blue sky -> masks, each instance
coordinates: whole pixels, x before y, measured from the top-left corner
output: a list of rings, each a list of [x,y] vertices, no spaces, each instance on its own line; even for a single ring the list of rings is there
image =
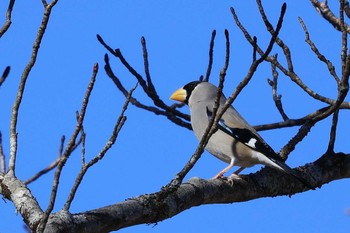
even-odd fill
[[[225,48],[224,29],[229,29],[231,42],[231,57],[225,90],[228,96],[247,72],[252,58],[252,50],[235,24],[229,9],[234,7],[242,22],[251,33],[257,36],[262,47],[266,46],[270,38],[260,18],[255,1],[133,1],[78,1],[59,1],[54,10],[41,46],[37,62],[29,77],[20,111],[18,127],[19,139],[17,175],[25,180],[53,161],[57,156],[61,135],[69,138],[75,126],[75,111],[80,109],[80,104],[91,75],[93,64],[99,62],[100,68],[84,126],[87,135],[86,157],[91,158],[96,155],[108,139],[125,99],[103,71],[103,58],[106,51],[96,40],[97,33],[113,48],[120,48],[126,58],[140,74],[144,74],[140,37],[146,36],[152,78],[160,96],[168,103],[173,103],[168,99],[172,91],[206,73],[210,37],[213,29],[217,30],[214,54],[214,63],[211,81],[217,83],[219,71],[223,65]],[[199,143],[192,132],[174,125],[163,118],[130,106],[126,113],[128,119],[115,145],[103,160],[88,172],[72,205],[71,212],[80,212],[122,201],[127,198],[157,191],[171,180],[185,164]],[[324,186],[320,189],[288,197],[267,198],[241,203],[195,207],[156,225],[142,225],[121,230],[120,232],[204,232],[235,231],[243,233],[254,232],[335,232],[350,232],[350,217],[344,213],[350,207],[349,196],[349,180],[341,180]],[[309,2],[287,1],[287,11],[280,36],[291,49],[296,71],[306,84],[319,93],[333,98],[337,95],[335,82],[328,74],[325,66],[319,62],[304,41],[304,35],[297,17],[302,17],[311,33],[311,37],[323,53],[339,68],[340,35],[328,24],[324,22]],[[11,110],[21,74],[30,57],[32,45],[41,21],[43,7],[40,1],[17,1],[14,8],[12,25],[0,42],[0,71],[9,64],[11,68],[10,76],[0,90],[0,129],[3,135],[5,154],[9,155],[9,125]],[[252,125],[275,122],[281,120],[272,100],[271,90],[265,79],[271,78],[270,64],[263,64],[258,70],[251,83],[233,104]],[[287,163],[293,167],[313,161],[326,150],[329,134],[330,118],[316,125],[308,136],[291,155]],[[287,78],[280,74],[279,89],[287,114],[292,118],[298,118],[323,106],[306,95]],[[80,150],[71,156],[64,169],[55,211],[61,209],[80,167]],[[11,202],[0,201],[0,207],[1,233],[24,232],[21,217],[17,215]],[[186,178],[195,177],[210,178],[227,165],[205,152],[202,157]],[[261,132],[266,141],[276,150],[280,150],[296,132],[297,128]],[[29,186],[44,209],[47,205],[53,178],[52,172]],[[340,124],[337,137],[336,151],[348,152],[349,112],[340,113]],[[129,89],[137,82],[116,59],[111,58],[112,68]],[[283,1],[266,1],[264,5],[268,15],[275,26]],[[141,101],[150,102],[140,88],[135,91],[135,97]],[[7,4],[0,2],[1,20],[3,21]],[[283,61],[282,51],[275,47],[272,53],[278,53]],[[243,172],[247,173],[259,170],[260,165]]]

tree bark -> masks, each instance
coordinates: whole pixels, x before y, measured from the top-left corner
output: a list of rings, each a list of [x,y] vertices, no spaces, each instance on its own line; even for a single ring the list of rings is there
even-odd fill
[[[51,215],[48,223],[45,232],[80,232],[85,233],[108,232],[139,224],[150,223],[155,223],[172,217],[190,208],[206,204],[217,204],[238,202],[242,202],[265,197],[272,197],[286,195],[292,195],[308,191],[302,183],[292,177],[268,168],[264,168],[255,174],[241,175],[239,180],[215,179],[206,180],[199,178],[193,178],[182,184],[175,190],[170,187],[164,187],[160,192],[142,195],[122,202],[101,208],[81,213],[71,214],[62,211]],[[350,154],[336,153],[338,154],[326,154],[316,161],[296,169],[302,172],[315,187],[319,187],[331,181],[350,177]]]

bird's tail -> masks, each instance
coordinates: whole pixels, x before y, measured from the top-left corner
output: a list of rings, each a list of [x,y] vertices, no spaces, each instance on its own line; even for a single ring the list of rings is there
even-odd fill
[[[308,181],[304,178],[296,171],[291,168],[283,162],[281,161],[274,160],[272,161],[278,165],[278,166],[282,168],[281,170],[297,179],[310,189],[315,190],[315,187],[312,185],[311,185],[309,181]]]

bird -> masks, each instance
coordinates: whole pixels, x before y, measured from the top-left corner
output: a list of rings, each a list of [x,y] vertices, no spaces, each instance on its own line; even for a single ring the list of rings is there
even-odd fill
[[[219,159],[229,164],[229,165],[219,172],[214,178],[222,178],[226,172],[234,166],[241,167],[230,176],[232,178],[238,175],[243,169],[259,164],[262,164],[285,173],[292,176],[301,182],[310,189],[315,189],[312,185],[296,171],[289,167],[283,160],[264,140],[257,132],[236,110],[231,104],[218,121],[218,129],[210,138],[205,148],[207,151]],[[218,88],[214,85],[206,81],[193,81],[175,91],[170,97],[170,99],[184,103],[188,105],[190,110],[190,118],[193,131],[199,141],[202,139],[207,127],[213,116],[215,102],[218,92]],[[222,94],[219,102],[218,113],[227,101],[226,97]]]

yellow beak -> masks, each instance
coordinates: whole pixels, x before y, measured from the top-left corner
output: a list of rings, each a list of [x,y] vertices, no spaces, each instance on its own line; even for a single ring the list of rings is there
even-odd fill
[[[181,88],[177,90],[170,96],[170,99],[175,100],[182,102],[184,102],[186,99],[187,93],[185,89]]]

